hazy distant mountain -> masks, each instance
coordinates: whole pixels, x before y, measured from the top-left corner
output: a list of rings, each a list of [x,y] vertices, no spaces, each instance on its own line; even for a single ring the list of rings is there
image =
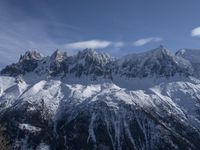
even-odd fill
[[[104,53],[98,53],[94,50],[88,49],[79,52],[75,55],[71,56],[57,50],[50,56],[44,57],[39,53],[35,51],[28,51],[20,57],[19,61],[2,69],[0,79],[0,123],[6,127],[5,133],[10,137],[12,145],[15,149],[47,149],[58,150],[62,149],[71,150],[130,150],[149,150],[176,149],[183,150],[185,149],[200,150],[200,80],[199,76],[200,68],[200,52],[197,50],[181,50],[174,54],[162,46],[147,52],[137,54],[133,54],[120,58],[114,58]]]

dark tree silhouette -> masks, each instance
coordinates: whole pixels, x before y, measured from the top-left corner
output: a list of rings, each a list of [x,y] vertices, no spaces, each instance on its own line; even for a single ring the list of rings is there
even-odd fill
[[[0,127],[0,150],[10,150],[11,148],[9,144],[9,138],[4,134],[4,130],[5,128],[1,126]]]

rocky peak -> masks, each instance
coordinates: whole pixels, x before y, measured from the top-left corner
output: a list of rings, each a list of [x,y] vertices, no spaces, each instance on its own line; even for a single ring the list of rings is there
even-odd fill
[[[181,49],[177,51],[176,54],[177,57],[184,59],[191,63],[191,64],[193,67],[195,71],[195,73],[194,71],[195,76],[200,77],[200,58],[199,60],[200,56],[200,50],[196,49]]]
[[[57,49],[51,56],[50,58],[51,60],[60,62],[67,58],[67,54],[65,51],[64,53]]]
[[[148,59],[156,59],[164,56],[169,57],[173,57],[174,54],[169,51],[169,50],[164,47],[165,46],[160,45],[159,47],[152,50],[147,51],[145,52],[139,53],[135,53],[127,55],[119,59],[121,61],[119,62],[128,61],[133,61],[131,62],[140,61],[144,61]]]
[[[37,60],[35,61],[39,60],[43,59],[42,58],[41,54],[38,52],[34,50],[27,50],[29,51],[25,52],[25,54],[20,57],[19,62],[20,63],[26,60],[26,61],[29,60]]]
[[[85,49],[81,51],[79,51],[77,55],[91,55],[92,56],[97,54],[97,53],[94,49],[88,48]]]
[[[172,76],[178,73],[192,74],[193,70],[191,64],[187,61],[183,59],[181,59],[177,57],[171,52],[168,49],[164,48],[161,44],[161,46],[155,49],[145,52],[137,54],[133,54],[125,57],[122,59],[120,59],[118,64],[121,66],[121,71],[120,69],[121,74],[125,74],[132,77],[145,77],[151,75]]]
[[[176,52],[176,56],[183,58],[190,61],[192,63],[200,63],[200,58],[199,60],[200,54],[200,50],[196,49],[181,49]]]
[[[82,62],[84,61],[85,63],[85,61],[88,62],[92,62],[104,65],[110,61],[111,61],[111,57],[107,54],[102,52],[98,52],[93,49],[86,49],[82,51],[79,51],[77,55],[76,56],[77,59]]]
[[[99,54],[93,49],[84,49],[83,51],[79,51],[76,56],[78,59],[93,59]]]
[[[38,62],[43,59],[40,53],[36,51],[31,50],[27,51],[23,56],[22,54],[18,62],[7,66],[3,69],[1,70],[1,74],[4,74],[12,76],[24,75],[26,72],[30,72],[34,71],[37,67],[38,66]]]
[[[181,49],[176,52],[176,56],[180,56],[181,57],[185,54],[187,50],[185,49]]]
[[[149,53],[153,52],[154,55],[173,55],[171,52],[162,45],[159,46],[159,47],[151,51],[149,51]]]
[[[85,75],[102,76],[114,74],[124,75],[130,77],[137,77],[155,76],[172,76],[176,74],[180,74],[193,75],[193,67],[190,62],[182,58],[177,56],[161,45],[157,48],[146,52],[136,54],[132,54],[119,59],[115,60],[107,54],[101,52],[97,52],[93,49],[87,49],[80,51],[74,56],[67,56],[67,54],[57,50],[49,57],[42,58],[39,52],[33,51],[29,51],[25,53],[25,55],[21,56],[19,62],[11,65],[2,71],[5,74],[15,74],[13,75],[24,74],[35,70],[38,72],[42,72],[42,74],[59,75],[64,73],[65,75],[68,73],[74,74],[77,76]]]

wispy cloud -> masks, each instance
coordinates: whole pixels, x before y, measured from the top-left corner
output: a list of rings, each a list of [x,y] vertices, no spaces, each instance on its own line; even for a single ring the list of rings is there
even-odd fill
[[[68,43],[63,46],[67,49],[71,49],[78,50],[88,48],[99,49],[99,48],[101,49],[109,47],[121,48],[122,47],[125,45],[124,42],[120,41],[116,42],[105,40],[95,40],[97,39],[93,40],[81,41],[76,42]]]
[[[104,40],[89,40],[87,41],[82,41],[76,42],[65,44],[65,48],[70,49],[76,49],[74,50],[78,49],[91,48],[95,49],[100,48],[105,48],[111,45],[112,43],[112,42]]]
[[[142,38],[135,41],[133,43],[134,46],[142,46],[152,42],[159,42],[163,40],[161,37],[151,37],[147,38]]]
[[[112,42],[112,46],[117,48],[121,48],[121,47],[125,46],[125,43],[121,41],[117,42]]]
[[[191,36],[194,37],[200,37],[200,27],[198,27],[194,28],[191,32]]]
[[[0,68],[6,64],[10,64],[11,63],[16,62],[20,54],[23,54],[26,50],[31,49],[38,49],[42,54],[49,55],[57,48],[65,50],[64,44],[67,42],[66,36],[70,38],[70,40],[77,39],[79,38],[79,34],[84,33],[81,29],[73,25],[71,25],[61,21],[58,21],[54,18],[47,16],[42,13],[40,16],[42,17],[34,17],[27,15],[17,8],[6,4],[4,4],[1,0],[0,5],[0,61]],[[71,50],[70,53],[74,53]]]

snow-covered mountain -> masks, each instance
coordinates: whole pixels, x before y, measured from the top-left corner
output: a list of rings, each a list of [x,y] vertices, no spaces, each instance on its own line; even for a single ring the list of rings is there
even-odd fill
[[[76,55],[70,56],[57,50],[50,56],[44,57],[39,53],[35,51],[29,51],[24,54],[17,63],[9,65],[1,71],[0,82],[0,123],[6,127],[6,134],[10,137],[12,145],[15,149],[61,149],[78,150],[82,149],[86,150],[90,149],[103,150],[142,150],[181,149],[179,150],[189,149],[196,150],[200,149],[200,79],[196,74],[196,68],[193,63],[190,56],[195,55],[191,50],[186,53],[181,50],[174,54],[162,46],[147,52],[137,54],[133,54],[120,58],[113,58],[104,53],[99,53],[94,50],[88,49],[78,52]]]

